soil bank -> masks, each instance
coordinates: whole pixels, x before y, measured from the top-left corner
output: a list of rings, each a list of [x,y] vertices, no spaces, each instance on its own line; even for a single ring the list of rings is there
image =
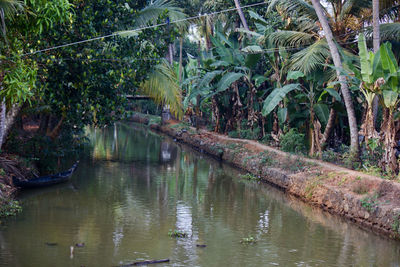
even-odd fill
[[[265,181],[278,187],[290,194],[300,198],[310,204],[317,206],[326,211],[343,217],[364,228],[370,229],[375,232],[394,239],[400,239],[400,184],[396,182],[358,172],[321,161],[290,154],[251,140],[236,139],[203,130],[196,131],[196,129],[180,123],[162,125],[156,124],[151,124],[151,119],[145,115],[136,114],[128,120],[144,124],[150,124],[150,128],[168,135],[177,141],[187,144],[200,151],[204,152],[250,173],[256,178]]]

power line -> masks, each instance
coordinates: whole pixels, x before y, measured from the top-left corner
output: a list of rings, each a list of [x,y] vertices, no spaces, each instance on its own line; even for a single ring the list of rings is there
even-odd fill
[[[238,10],[238,8],[235,7],[231,8],[206,14],[202,14],[188,18],[171,21],[169,22],[161,23],[149,26],[141,27],[135,29],[124,31],[119,32],[106,35],[92,38],[75,42],[65,44],[47,48],[40,50],[23,54],[20,56],[27,56],[31,55],[45,52],[62,48],[90,42],[103,39],[117,36],[121,34],[132,33],[139,32],[145,30],[168,25],[169,24],[175,24],[186,21],[189,21],[204,17],[211,16]],[[252,7],[259,6],[267,4],[267,2],[258,2],[260,3],[251,4],[240,7],[244,9]]]

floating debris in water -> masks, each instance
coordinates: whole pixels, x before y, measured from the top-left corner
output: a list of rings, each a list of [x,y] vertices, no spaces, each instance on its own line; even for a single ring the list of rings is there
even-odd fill
[[[164,259],[160,260],[150,260],[138,262],[131,263],[123,265],[117,266],[118,267],[125,267],[134,266],[147,265],[151,264],[166,263],[170,261],[169,259]]]
[[[171,228],[168,233],[168,234],[170,237],[181,238],[187,238],[188,236],[188,234],[182,231],[177,230],[173,230],[172,232]]]
[[[58,244],[59,243],[46,242],[45,244],[48,246],[57,246]]]
[[[197,244],[196,246],[200,248],[204,248],[208,246],[204,244]]]

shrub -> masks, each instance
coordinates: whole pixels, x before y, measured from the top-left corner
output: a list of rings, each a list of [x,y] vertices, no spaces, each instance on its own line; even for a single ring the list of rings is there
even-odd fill
[[[290,129],[287,133],[281,136],[280,141],[280,145],[282,150],[286,152],[301,153],[305,152],[306,151],[305,142],[305,138],[304,134],[300,134],[296,129]]]
[[[239,133],[236,131],[230,131],[228,134],[229,137],[232,138],[238,138],[239,137]]]

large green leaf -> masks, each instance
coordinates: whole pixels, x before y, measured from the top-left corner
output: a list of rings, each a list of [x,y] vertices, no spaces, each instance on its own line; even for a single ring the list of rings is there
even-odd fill
[[[216,70],[218,71],[214,71],[206,73],[203,78],[202,78],[197,86],[200,90],[203,88],[208,87],[211,81],[218,75],[222,73],[222,71]]]
[[[300,84],[290,84],[280,88],[275,88],[271,93],[264,101],[263,105],[262,114],[264,116],[266,116],[275,109],[275,108],[283,99],[288,93],[294,90],[296,90],[300,88]]]
[[[393,53],[391,49],[391,47],[390,43],[386,43],[381,46],[380,50],[382,65],[383,68],[387,74],[385,78],[387,83],[385,87],[389,87],[390,90],[398,91],[400,86],[399,81],[399,77],[398,73],[399,69],[397,62]]]
[[[217,86],[216,94],[221,92],[224,91],[230,87],[232,83],[238,80],[244,76],[246,76],[242,73],[229,72],[222,77]]]
[[[221,67],[228,67],[230,64],[228,62],[224,61],[217,61],[213,63],[209,66],[216,68]]]
[[[255,82],[255,86],[258,87],[268,79],[264,76],[258,74],[254,76],[253,75],[253,79]]]
[[[255,68],[257,64],[261,58],[261,54],[250,54],[246,56],[245,61],[245,66],[250,69],[251,69]]]
[[[299,71],[289,71],[287,76],[287,80],[298,80],[296,79],[301,78],[305,76],[303,72]]]
[[[369,60],[370,58],[370,54],[369,54],[367,49],[366,40],[364,34],[360,34],[358,43],[359,53],[361,68],[361,73],[363,81],[367,83],[371,83],[373,82],[372,77],[372,67]]]
[[[322,123],[322,124],[326,125],[328,121],[329,117],[329,109],[327,105],[325,104],[316,104],[314,107],[315,114],[316,114],[318,118]]]
[[[242,49],[243,52],[248,53],[262,53],[263,51],[263,50],[260,46],[256,45],[250,45],[252,46],[248,46]]]
[[[332,88],[327,88],[323,91],[326,91],[328,93],[338,101],[340,102],[341,100],[341,98],[338,92]]]
[[[380,51],[382,62],[382,66],[383,68],[391,73],[396,73],[398,68],[397,62],[393,53],[391,49],[391,47],[390,43],[385,43],[380,47]]]
[[[255,21],[264,25],[264,26],[268,26],[270,25],[265,19],[255,12],[250,10],[249,13],[250,17]]]
[[[288,112],[287,108],[279,108],[278,112],[277,113],[279,121],[281,124],[285,122],[287,120],[287,116]]]
[[[396,105],[399,94],[396,92],[389,90],[383,90],[382,92],[384,103],[387,108],[394,107]]]

